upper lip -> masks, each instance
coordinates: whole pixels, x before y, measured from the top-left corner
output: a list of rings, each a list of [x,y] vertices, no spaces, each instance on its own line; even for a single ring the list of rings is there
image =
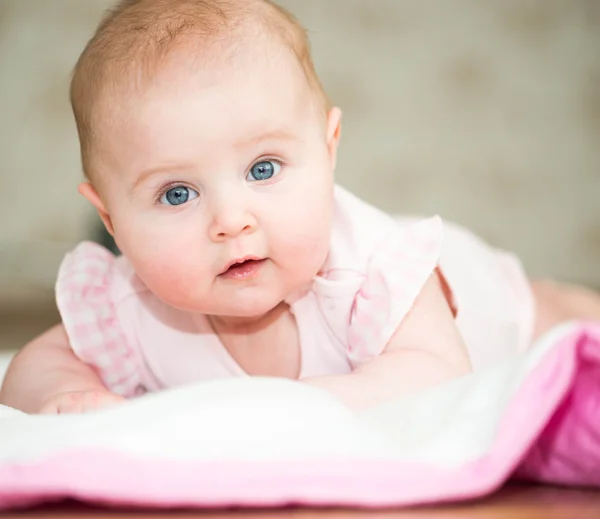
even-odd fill
[[[229,262],[222,271],[221,274],[222,274],[228,271],[234,265],[243,263],[247,261],[259,261],[263,259],[265,259],[255,256],[248,255],[243,257],[237,258]]]

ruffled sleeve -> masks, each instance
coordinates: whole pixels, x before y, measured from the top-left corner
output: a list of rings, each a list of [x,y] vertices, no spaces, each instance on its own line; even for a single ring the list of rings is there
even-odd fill
[[[456,312],[450,288],[441,274],[438,267],[443,241],[443,223],[438,216],[398,228],[375,249],[368,263],[366,275],[362,285],[356,294],[351,311],[348,335],[348,354],[351,365],[355,368],[381,353],[394,333],[410,310],[423,287],[432,274],[439,272],[443,291],[453,311]]]
[[[56,286],[56,296],[58,308],[72,348],[76,356],[95,370],[111,392],[127,397],[134,396],[142,392],[140,365],[137,350],[129,344],[117,317],[111,289],[112,284],[119,281],[115,266],[116,258],[111,252],[96,244],[84,242],[66,256],[61,265]]]

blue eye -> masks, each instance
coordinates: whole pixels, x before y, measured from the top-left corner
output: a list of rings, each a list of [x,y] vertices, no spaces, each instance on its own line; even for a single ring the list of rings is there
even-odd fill
[[[247,180],[252,181],[262,181],[267,180],[275,176],[280,172],[281,168],[281,164],[275,161],[271,160],[267,160],[258,162],[252,166],[248,175]]]
[[[177,186],[166,191],[160,198],[160,203],[166,205],[176,206],[184,204],[190,200],[198,197],[199,195],[197,192],[191,189],[184,186]]]

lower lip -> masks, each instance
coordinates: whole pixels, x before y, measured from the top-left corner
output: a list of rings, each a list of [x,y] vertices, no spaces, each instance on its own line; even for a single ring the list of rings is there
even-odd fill
[[[225,272],[219,276],[226,279],[239,280],[244,280],[249,279],[256,275],[263,264],[266,260],[258,260],[248,261],[242,264],[232,267]]]

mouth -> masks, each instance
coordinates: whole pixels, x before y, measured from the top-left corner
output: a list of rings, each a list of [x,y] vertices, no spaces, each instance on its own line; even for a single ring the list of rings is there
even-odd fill
[[[223,271],[219,275],[219,277],[230,279],[235,279],[240,280],[247,279],[258,273],[262,265],[266,262],[266,258],[260,258],[248,256],[243,258],[237,259],[229,263]]]

